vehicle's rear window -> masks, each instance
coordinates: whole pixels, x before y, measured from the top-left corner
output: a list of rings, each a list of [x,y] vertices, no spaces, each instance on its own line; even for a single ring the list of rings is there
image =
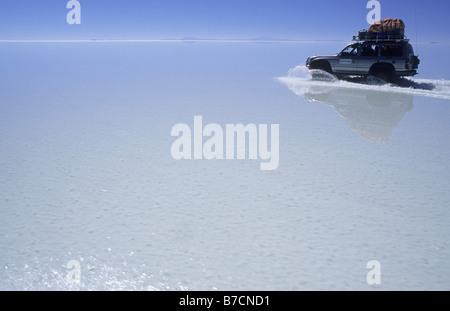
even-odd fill
[[[412,56],[414,55],[413,46],[412,48],[411,44],[407,44],[406,46],[407,50],[408,55],[409,54],[408,56]]]

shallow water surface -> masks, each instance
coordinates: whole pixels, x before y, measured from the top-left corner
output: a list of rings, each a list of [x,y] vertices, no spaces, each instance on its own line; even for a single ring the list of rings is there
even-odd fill
[[[3,43],[1,47],[0,100],[0,290],[375,290],[450,290],[449,202],[450,112],[449,71],[436,63],[424,46],[420,74],[399,86],[349,81],[315,81],[301,68],[307,56],[340,50],[340,44],[276,43]],[[272,171],[261,171],[260,160],[173,160],[171,128],[181,122],[193,128],[195,116],[202,116],[203,124],[279,124],[279,167]],[[367,285],[367,262],[377,260],[381,266],[381,285]],[[429,48],[448,50],[446,45]]]

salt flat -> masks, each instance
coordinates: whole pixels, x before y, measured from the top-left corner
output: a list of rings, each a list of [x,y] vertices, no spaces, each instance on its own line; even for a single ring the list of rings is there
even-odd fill
[[[289,70],[303,64],[308,55],[338,52],[343,44],[323,43],[150,43],[1,43],[3,66],[0,77],[0,290],[292,290],[450,290],[449,204],[450,106],[448,89],[450,77],[446,64],[436,64],[435,53],[450,50],[448,45],[421,45],[420,75],[413,79],[417,88],[310,81],[306,73],[288,76]],[[202,116],[204,123],[229,124],[280,124],[279,168],[272,171],[260,171],[260,160],[173,160],[171,128],[178,123],[193,124],[194,116]],[[381,265],[381,285],[367,285],[367,262],[377,260]],[[73,270],[66,265],[72,260],[80,263],[80,282],[74,283],[67,278]],[[432,90],[420,87],[433,84]]]

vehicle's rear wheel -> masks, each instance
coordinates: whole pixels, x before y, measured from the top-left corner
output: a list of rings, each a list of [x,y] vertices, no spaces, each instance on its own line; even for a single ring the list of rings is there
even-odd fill
[[[392,69],[388,66],[379,66],[372,69],[370,74],[388,83],[392,83],[394,80],[394,73]]]
[[[377,76],[378,78],[383,80],[389,83],[393,82],[393,76],[392,72],[388,71],[384,71],[377,74]]]

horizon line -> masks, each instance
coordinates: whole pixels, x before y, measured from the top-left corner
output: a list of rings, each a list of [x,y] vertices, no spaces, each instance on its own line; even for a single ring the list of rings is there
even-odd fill
[[[311,40],[289,39],[262,39],[257,38],[255,39],[212,39],[190,38],[168,39],[96,39],[91,39],[0,39],[0,43],[143,43],[166,42],[172,42],[177,43],[182,42],[206,42],[229,43],[302,43],[317,42],[332,43],[347,42],[344,40]]]
[[[272,38],[264,39],[266,38],[244,39],[212,39],[192,38],[186,37],[188,38],[170,39],[94,39],[96,38],[88,39],[0,39],[0,43],[197,43],[195,42],[202,43],[348,43],[353,41],[351,40],[322,40],[300,39],[284,39]],[[446,44],[450,43],[446,41],[444,42],[431,41],[429,42],[413,42],[416,44]]]

